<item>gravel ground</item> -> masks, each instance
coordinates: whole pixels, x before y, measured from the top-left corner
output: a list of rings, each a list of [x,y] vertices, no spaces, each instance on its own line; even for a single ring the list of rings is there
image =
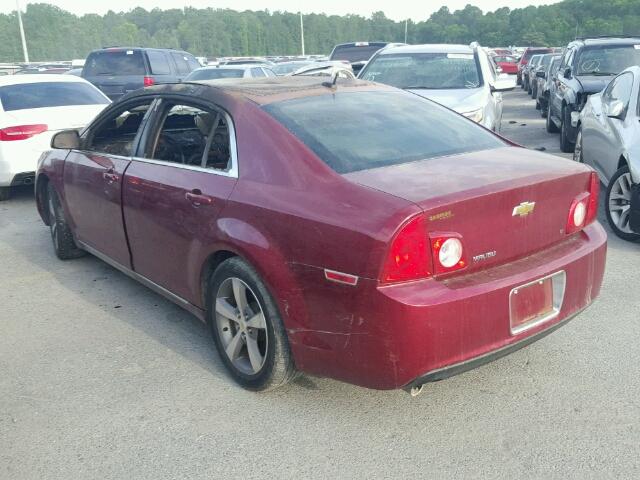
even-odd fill
[[[589,310],[552,335],[519,352],[471,372],[426,387],[423,395],[413,398],[402,391],[371,391],[331,380],[305,377],[277,392],[254,395],[235,386],[225,374],[205,327],[190,315],[95,258],[63,262],[54,259],[47,230],[38,219],[30,192],[26,189],[0,207],[0,479],[319,478],[406,478],[413,475],[441,478],[543,479],[636,478],[640,475],[640,347],[640,294],[640,246],[610,237],[608,264],[602,295]],[[504,135],[526,146],[557,152],[558,137],[547,134],[532,101],[519,91],[505,95]]]

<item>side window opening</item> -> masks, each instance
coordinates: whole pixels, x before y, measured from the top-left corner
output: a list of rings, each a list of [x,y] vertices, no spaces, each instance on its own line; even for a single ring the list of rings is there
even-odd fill
[[[133,143],[141,124],[151,105],[152,100],[145,101],[145,103],[130,107],[115,114],[111,118],[100,124],[94,132],[91,132],[85,147],[87,150],[99,153],[128,157],[133,156]]]
[[[168,59],[165,53],[161,51],[149,50],[147,54],[151,69],[151,73],[154,75],[171,75],[171,70]]]
[[[231,164],[229,134],[226,115],[220,111],[210,111],[187,105],[169,104],[164,108],[165,114],[160,123],[160,127],[155,137],[151,143],[147,157],[156,160],[223,171],[229,170]]]

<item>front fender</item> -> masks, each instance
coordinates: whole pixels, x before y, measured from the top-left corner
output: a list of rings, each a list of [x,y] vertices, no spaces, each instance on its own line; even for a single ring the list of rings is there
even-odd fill
[[[51,150],[43,153],[38,161],[35,182],[35,187],[36,207],[41,218],[46,225],[49,225],[49,221],[48,210],[46,206],[46,187],[51,182],[59,196],[64,209],[66,210],[66,203],[64,200],[64,187],[63,180],[64,164],[70,150]]]

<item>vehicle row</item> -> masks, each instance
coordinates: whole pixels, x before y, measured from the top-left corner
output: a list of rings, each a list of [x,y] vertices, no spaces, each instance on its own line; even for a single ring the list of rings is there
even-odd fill
[[[536,102],[536,106],[546,120],[546,128],[549,133],[559,133],[560,150],[574,154],[574,159],[592,166],[607,189],[605,202],[607,218],[612,229],[618,236],[626,240],[640,241],[640,130],[637,81],[640,62],[640,37],[597,37],[576,39],[560,54],[547,53],[531,57],[526,84],[529,93]]]

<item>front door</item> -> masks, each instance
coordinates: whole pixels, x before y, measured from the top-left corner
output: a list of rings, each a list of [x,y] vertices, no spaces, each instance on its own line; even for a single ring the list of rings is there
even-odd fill
[[[122,183],[142,123],[152,100],[146,100],[113,112],[83,135],[82,150],[72,151],[66,159],[64,173],[64,185],[65,199],[76,239],[88,246],[109,257],[121,265],[131,269],[130,256],[122,216]]]
[[[163,100],[156,115],[151,119],[138,158],[134,158],[126,173],[123,188],[124,215],[135,271],[155,283],[195,305],[200,305],[199,294],[200,290],[199,277],[203,259],[216,239],[216,220],[232,191],[237,179],[237,168],[233,128],[229,115],[213,108],[206,108]]]

